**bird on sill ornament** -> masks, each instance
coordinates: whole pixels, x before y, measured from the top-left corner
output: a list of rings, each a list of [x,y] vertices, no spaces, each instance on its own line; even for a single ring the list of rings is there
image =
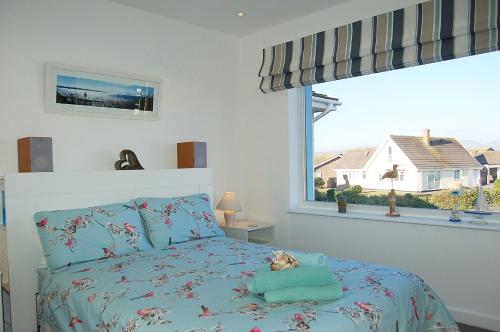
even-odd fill
[[[387,178],[391,179],[391,190],[389,196],[389,212],[385,215],[392,217],[397,217],[401,215],[396,211],[396,196],[394,188],[394,181],[398,176],[397,164],[394,164],[392,170],[387,172],[383,174],[381,180]]]
[[[391,185],[393,188],[393,181],[396,177],[397,179],[398,173],[397,169],[398,165],[396,164],[394,164],[392,170],[387,172],[383,174],[382,179],[382,180],[386,178],[390,178],[391,180]]]
[[[273,253],[273,257],[270,265],[271,271],[275,271],[284,270],[290,268],[294,268],[299,266],[299,263],[297,259],[290,254],[287,253],[283,251],[279,250],[280,251],[274,251]]]

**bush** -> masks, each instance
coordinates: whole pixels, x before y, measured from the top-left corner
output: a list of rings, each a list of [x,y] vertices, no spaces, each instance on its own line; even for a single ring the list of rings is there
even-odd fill
[[[317,201],[326,201],[328,200],[327,195],[326,193],[321,191],[317,189],[315,189],[314,194],[314,200]]]
[[[440,209],[451,209],[455,207],[455,205],[461,210],[473,209],[477,198],[477,189],[473,188],[464,190],[463,195],[459,197],[452,196],[448,191],[445,191],[435,194],[429,196],[429,202],[435,205]],[[484,190],[483,192],[486,200],[489,206],[491,207],[500,205],[500,190],[494,188],[491,190]]]
[[[362,190],[362,187],[359,185],[355,185],[348,188],[347,188],[343,191],[344,193],[344,195],[354,195],[361,194]]]
[[[330,189],[326,191],[326,195],[329,202],[335,202],[336,200],[336,194],[335,189]]]
[[[323,188],[325,185],[325,181],[320,177],[316,177],[314,180],[314,187],[317,188]]]
[[[403,195],[396,195],[396,207],[430,208],[428,209],[451,209],[456,206],[459,210],[473,209],[477,198],[477,188],[465,189],[463,195],[459,197],[452,196],[449,191],[443,191],[431,194],[416,194],[406,193]],[[348,204],[359,204],[385,206],[389,206],[389,194],[381,194],[368,196],[361,193],[362,188],[357,185],[346,189],[342,192],[331,189],[325,192],[315,189],[315,200],[322,201],[335,202],[338,195],[344,195]],[[490,207],[496,206],[500,206],[500,184],[490,190],[484,190],[484,196]]]
[[[491,190],[499,190],[500,192],[500,179],[496,179],[493,185],[493,189]]]

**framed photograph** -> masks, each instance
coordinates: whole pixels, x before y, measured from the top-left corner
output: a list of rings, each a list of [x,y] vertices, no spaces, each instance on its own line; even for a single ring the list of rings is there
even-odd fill
[[[158,97],[160,84],[158,80],[130,75],[103,72],[54,64],[46,64],[45,83],[45,113],[51,113],[73,115],[96,116],[132,119],[155,120],[159,119]]]

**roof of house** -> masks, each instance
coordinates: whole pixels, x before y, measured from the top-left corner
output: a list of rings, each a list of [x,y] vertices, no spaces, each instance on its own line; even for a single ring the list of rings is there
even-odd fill
[[[342,157],[338,162],[336,166],[337,169],[362,169],[373,154],[376,148],[356,148],[354,149],[350,149],[345,152]]]
[[[500,151],[486,151],[476,156],[475,159],[482,165],[500,165]]]
[[[314,154],[314,169],[320,168],[325,166],[338,163],[338,162],[343,156],[344,155],[334,152],[319,152]]]
[[[454,138],[430,137],[430,145],[428,146],[423,142],[423,138],[419,136],[389,135],[390,137],[417,168],[418,169],[442,169],[465,168],[481,168],[481,166],[459,142]]]
[[[339,153],[335,152],[315,152],[314,155],[314,164],[315,166],[333,158],[339,155]]]
[[[494,151],[494,149],[490,147],[476,147],[478,148],[468,149],[469,153],[470,153],[475,157],[487,151]]]

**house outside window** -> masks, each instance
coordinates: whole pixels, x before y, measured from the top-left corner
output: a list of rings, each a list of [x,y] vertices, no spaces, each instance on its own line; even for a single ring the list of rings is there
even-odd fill
[[[482,67],[490,68],[500,60],[500,52],[433,64],[318,84],[304,88],[304,95],[312,92],[338,101],[339,108],[316,121],[307,120],[307,97],[303,98],[306,102],[305,150],[313,156],[317,153],[330,153],[340,156],[334,166],[336,173],[335,185],[324,190],[332,190],[328,196],[333,203],[340,192],[356,195],[351,202],[347,196],[348,203],[366,205],[383,205],[392,186],[396,192],[398,207],[448,209],[442,196],[449,194],[449,189],[454,181],[460,180],[468,192],[475,193],[484,163],[472,151],[471,142],[494,142],[497,135],[494,123],[485,123],[480,131],[471,131],[466,135],[461,131],[456,131],[457,123],[449,123],[448,118],[457,116],[452,109],[461,109],[458,104],[456,108],[448,107],[447,103],[459,103],[459,96],[467,93],[466,83],[448,77],[445,82],[440,82],[441,78],[446,78],[449,72],[464,69],[486,73]],[[491,87],[500,85],[500,73],[492,74],[484,88],[490,92],[481,93],[481,106],[477,108],[477,117],[486,118],[494,116],[496,111],[491,105],[496,105],[494,92]],[[412,74],[417,72],[418,79],[428,83],[417,85],[421,92],[422,104],[409,101],[415,98],[414,90],[408,88],[417,84],[412,78]],[[436,84],[448,86],[456,95],[443,99]],[[382,174],[392,169],[393,164],[398,164],[396,179],[382,179]],[[307,190],[307,201],[326,200],[326,192],[322,199],[317,199],[313,190]],[[467,112],[463,109],[464,114],[458,118],[461,126],[468,129]],[[490,205],[493,210],[500,210],[500,201]],[[389,90],[395,92],[388,98],[381,97]],[[496,189],[492,186],[483,189],[491,192]],[[357,187],[352,194],[349,187]],[[447,67],[440,73],[439,67]],[[492,148],[494,153],[500,146]],[[430,82],[427,75],[432,75]]]

